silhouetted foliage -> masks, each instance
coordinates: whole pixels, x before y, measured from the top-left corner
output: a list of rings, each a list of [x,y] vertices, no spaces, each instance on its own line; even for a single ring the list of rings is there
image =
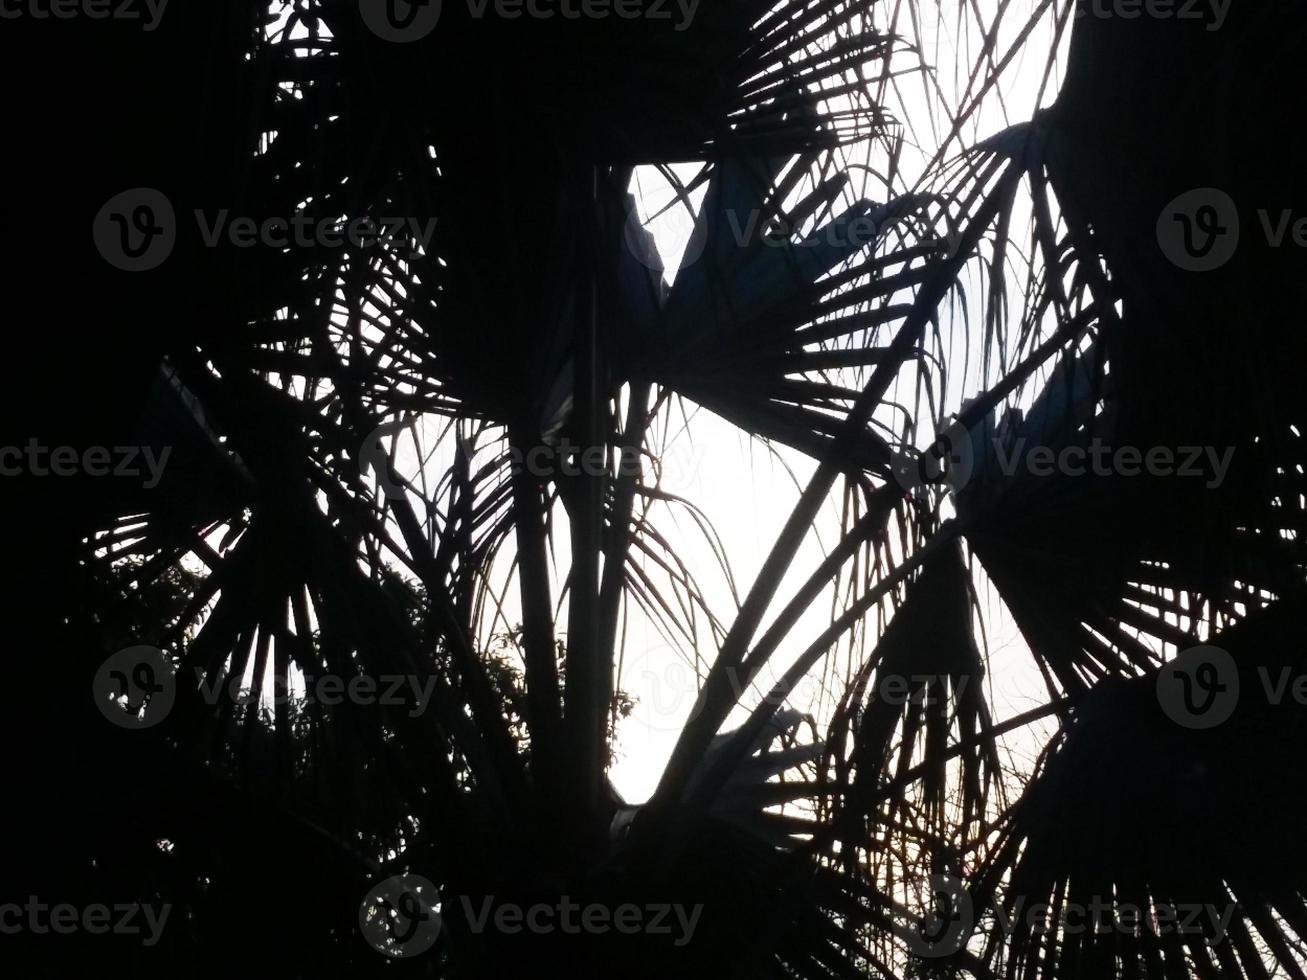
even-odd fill
[[[1293,762],[1307,732],[1307,705],[1268,698],[1260,679],[1307,670],[1301,621],[1306,517],[1302,250],[1260,234],[1254,208],[1303,209],[1301,5],[1231,6],[1219,30],[1182,18],[1076,16],[1062,0],[1021,10],[837,0],[706,1],[691,22],[478,18],[449,0],[429,37],[398,45],[370,30],[354,1],[187,4],[146,34],[88,22],[4,24],[40,67],[8,126],[20,171],[13,226],[11,358],[41,382],[6,407],[46,444],[170,447],[160,483],[5,476],[14,521],[5,588],[17,624],[6,723],[17,826],[6,849],[6,896],[170,907],[157,945],[130,935],[0,935],[15,976],[536,977],[1307,977],[1307,860],[1294,823],[1307,802]],[[755,579],[738,588],[729,552],[702,508],[662,483],[667,444],[697,405],[805,469],[789,516]],[[607,776],[638,701],[620,673],[638,619],[695,667],[698,695],[650,801],[629,804]],[[180,215],[176,248],[160,268],[129,276],[103,262],[86,227],[107,199],[129,187],[158,187]],[[476,908],[563,902],[700,908],[694,935],[506,931],[476,925]],[[1158,214],[1191,188],[1219,188],[1239,204],[1245,231],[1230,262],[1209,273],[1186,272],[1159,249]],[[401,238],[366,246],[206,244],[195,213],[407,221]],[[389,960],[362,937],[359,911],[375,882],[408,873],[439,888],[441,931],[431,950]],[[107,657],[139,645],[158,648],[176,672],[176,704],[154,728],[111,725],[88,692]],[[1210,730],[1177,726],[1156,691],[1179,652],[1203,643],[1232,656],[1242,696],[1228,723]],[[1218,480],[1008,468],[1003,460],[1113,446],[1230,449]],[[1192,905],[1229,911],[1219,934],[1029,928],[1023,909],[1075,907],[1106,896],[1109,909]],[[1055,65],[1034,27],[1071,39],[1061,94],[1029,120],[982,132],[1013,58]],[[694,224],[681,268],[664,270],[634,178],[655,168]],[[992,679],[1011,664],[987,640],[995,601],[1014,622],[1043,688],[1018,714],[997,703]],[[981,40],[955,104],[919,22],[929,9]],[[975,932],[956,948],[923,950],[920,936],[957,911],[939,900],[939,875],[957,882]],[[947,431],[970,473],[922,486],[913,452]],[[405,680],[395,698],[306,697],[322,677]],[[801,549],[824,519],[837,534],[810,568]],[[794,703],[798,681],[819,674],[826,694],[816,706]],[[61,123],[46,142],[31,123],[57,106]],[[1019,760],[1014,733],[1038,743],[1038,759]],[[691,561],[691,536],[716,562]]]

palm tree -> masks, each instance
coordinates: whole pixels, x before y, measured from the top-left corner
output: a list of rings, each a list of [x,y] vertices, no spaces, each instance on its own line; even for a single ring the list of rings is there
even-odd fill
[[[71,943],[57,967],[226,974],[252,963],[290,975],[819,977],[892,976],[1303,976],[1307,866],[1290,828],[1303,792],[1282,759],[1304,741],[1303,706],[1266,697],[1259,677],[1300,667],[1302,411],[1293,381],[1299,255],[1247,234],[1225,268],[1198,278],[1159,252],[1154,227],[1167,202],[1190,187],[1221,187],[1247,208],[1294,204],[1293,152],[1277,145],[1264,93],[1296,91],[1290,48],[1304,15],[1231,12],[1219,32],[1178,19],[1074,18],[1069,4],[955,13],[982,45],[954,100],[920,30],[923,7],[842,0],[747,0],[700,9],[691,23],[480,19],[451,3],[421,40],[396,45],[344,0],[185,11],[158,39],[190,53],[174,98],[191,119],[152,178],[180,212],[408,219],[403,236],[360,247],[208,247],[185,219],[172,257],[134,297],[148,324],[167,309],[179,320],[138,345],[139,442],[174,452],[159,489],[81,495],[40,557],[38,618],[67,652],[42,680],[54,711],[120,647],[156,645],[177,672],[176,705],[149,731],[117,730],[81,701],[61,737],[87,774],[74,799],[107,815],[93,832],[62,812],[16,875],[172,905],[175,927],[107,967],[91,942]],[[797,502],[748,587],[723,605],[707,576],[732,580],[729,556],[699,506],[659,484],[668,435],[697,405],[807,468]],[[693,706],[649,801],[630,805],[608,779],[621,740],[627,625],[656,628],[702,669]],[[701,909],[694,937],[484,931],[474,909],[563,901]],[[1220,487],[1163,475],[1037,473],[1007,461],[1096,443],[1234,448]],[[1233,655],[1242,698],[1228,725],[1205,731],[1177,726],[1154,694],[1168,664],[1199,643]],[[284,690],[321,674],[413,677],[430,701],[367,705],[278,698],[269,711],[203,693],[229,681]],[[994,703],[983,593],[993,587],[1044,681],[1038,702],[1007,716]],[[1069,32],[1070,58],[1060,95],[1030,119],[972,136],[1041,30],[1051,37],[1044,86]],[[439,889],[442,930],[429,951],[359,938],[390,912],[376,884],[412,874]],[[1100,900],[1110,908],[1215,907],[1221,930],[1083,930],[1061,912]],[[658,172],[694,225],[681,267],[666,271],[631,186],[636,172]],[[675,517],[688,517],[721,567],[689,563]],[[819,671],[838,691],[816,707],[791,703],[795,687]],[[837,537],[808,568],[805,546],[833,507]],[[1144,80],[1161,51],[1175,67],[1167,85]],[[1206,149],[1215,115],[1237,153]],[[1014,737],[1039,742],[1033,766],[1012,757]],[[1042,902],[1056,924],[1041,931],[1024,914]],[[922,480],[950,453],[950,480]]]

